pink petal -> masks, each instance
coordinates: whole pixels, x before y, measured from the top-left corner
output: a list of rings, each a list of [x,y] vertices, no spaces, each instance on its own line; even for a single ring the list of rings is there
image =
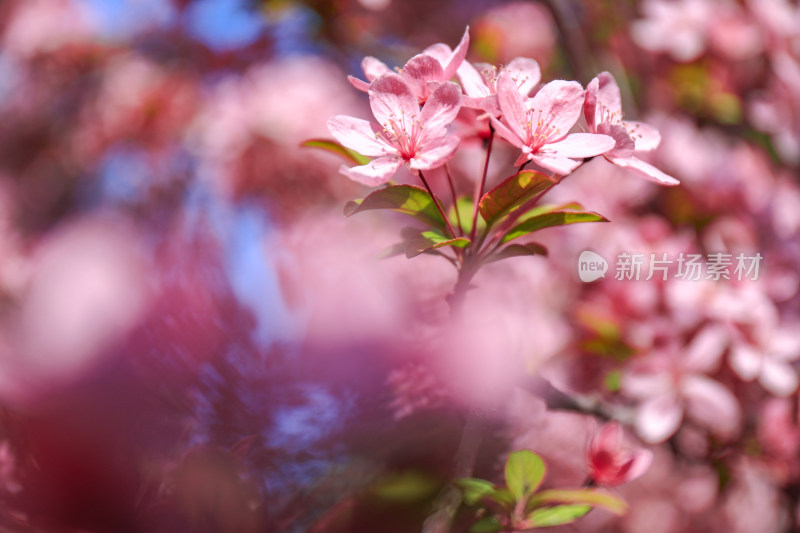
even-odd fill
[[[461,90],[459,86],[452,82],[444,82],[432,93],[423,107],[419,118],[420,124],[424,131],[441,129],[451,124],[458,114],[461,106]]]
[[[729,361],[731,367],[742,380],[750,381],[758,377],[761,372],[762,354],[751,346],[746,344],[738,344],[731,350]]]
[[[659,146],[661,139],[660,132],[654,127],[646,123],[634,121],[624,121],[622,123],[635,143],[635,151],[651,151]]]
[[[800,325],[795,324],[788,327],[784,327],[772,333],[769,342],[769,352],[771,356],[778,360],[787,361],[793,361],[800,358],[800,335],[796,332],[800,330]]]
[[[359,79],[352,76],[348,76],[347,78],[350,83],[354,87],[358,90],[364,92],[368,92],[369,88],[369,83]]]
[[[632,462],[626,474],[626,480],[631,481],[641,476],[648,470],[652,463],[654,455],[652,451],[645,449],[638,449],[632,452],[633,455]]]
[[[447,44],[441,43],[436,43],[424,49],[422,53],[433,57],[443,66],[449,60],[453,53],[453,50]]]
[[[386,145],[378,141],[372,128],[368,121],[348,116],[339,115],[331,117],[327,122],[328,129],[337,141],[343,145],[363,155],[372,157],[384,155],[391,151]]]
[[[522,141],[519,135],[509,129],[504,123],[492,116],[490,119],[491,123],[495,130],[496,134],[503,138],[517,148],[522,148]]]
[[[687,412],[693,419],[707,427],[718,435],[727,437],[732,436],[737,430],[740,418],[740,408],[736,399],[728,389],[713,379],[697,375],[685,377],[682,384],[681,391],[687,402]]]
[[[538,118],[534,115],[533,122],[540,120],[545,124],[550,126],[553,134],[549,136],[550,139],[557,140],[565,136],[579,118],[584,100],[584,91],[580,84],[573,81],[555,80],[543,86],[526,105],[531,109],[538,111]]]
[[[399,156],[388,156],[375,159],[365,165],[349,168],[343,165],[340,169],[340,173],[355,181],[371,187],[379,186],[389,182],[404,161]]]
[[[526,139],[527,121],[527,117],[523,102],[523,97],[518,90],[515,84],[508,73],[504,71],[500,73],[497,83],[497,93],[498,103],[503,116],[503,121],[514,134],[520,139]]]
[[[695,372],[709,373],[717,369],[721,357],[728,345],[729,341],[729,336],[726,329],[721,326],[708,326],[699,332],[686,349],[686,355],[684,361],[683,368],[688,371]]]
[[[791,395],[798,388],[798,375],[794,368],[789,364],[770,358],[765,358],[759,379],[759,383],[768,391],[774,395],[783,397]]]
[[[408,84],[397,74],[390,73],[382,75],[371,83],[369,91],[371,109],[379,124],[384,127],[392,121],[405,121],[406,126],[405,130],[410,132],[413,123],[419,116],[419,106],[416,95],[412,91]]]
[[[482,98],[491,94],[490,89],[486,83],[485,79],[471,63],[464,61],[458,69],[457,74],[466,95],[473,98]]]
[[[599,80],[596,76],[587,86],[585,93],[584,103],[583,108],[584,116],[590,132],[597,132],[597,127],[601,122],[601,118],[602,113],[599,113],[597,108],[599,85]]]
[[[469,47],[470,38],[469,35],[469,28],[467,26],[461,40],[446,63],[442,63],[443,69],[443,81],[450,80],[455,74],[464,61]]]
[[[447,135],[427,144],[423,144],[415,155],[409,162],[409,166],[414,169],[423,170],[427,170],[439,167],[445,164],[457,148],[460,140],[456,135]]]
[[[372,81],[384,74],[392,72],[390,68],[386,64],[374,57],[370,56],[367,56],[362,59],[361,66],[363,71],[368,82]]]
[[[619,423],[614,421],[603,425],[596,437],[592,440],[591,447],[593,452],[602,450],[612,454],[619,450],[622,442],[622,429]]]
[[[535,153],[530,158],[538,164],[546,169],[551,171],[559,175],[567,175],[574,171],[582,163],[565,157],[560,157],[557,155],[552,155],[545,153]]]
[[[662,185],[680,185],[679,181],[673,177],[668,175],[651,165],[635,157],[622,158],[612,157],[608,157],[609,161],[623,168],[625,168]]]
[[[441,64],[433,57],[425,54],[419,54],[410,59],[403,68],[401,75],[403,79],[411,88],[415,95],[422,99],[428,98],[429,90],[428,82],[439,82],[444,80],[443,72]]]
[[[516,58],[509,62],[505,69],[510,73],[512,79],[516,82],[519,92],[525,96],[529,96],[541,80],[541,71],[539,65],[534,59],[526,58]]]
[[[655,397],[639,406],[636,415],[635,425],[637,432],[645,442],[658,443],[664,441],[676,432],[683,417],[683,410],[673,394],[664,394]]]
[[[620,121],[622,117],[622,110],[620,90],[612,75],[607,71],[599,74],[596,79],[599,83],[597,95],[597,103],[599,107],[597,111],[601,113],[595,120],[605,121],[606,113]]]
[[[633,157],[635,149],[635,144],[629,133],[622,124],[614,124],[607,122],[599,124],[596,128],[594,132],[612,137],[616,143],[614,149],[607,153],[605,157],[610,157],[624,159]]]
[[[581,158],[599,155],[609,151],[615,147],[615,140],[611,137],[604,135],[588,133],[575,133],[568,136],[562,140],[554,143],[550,143],[545,146],[546,150],[553,153],[558,156],[573,158]]]

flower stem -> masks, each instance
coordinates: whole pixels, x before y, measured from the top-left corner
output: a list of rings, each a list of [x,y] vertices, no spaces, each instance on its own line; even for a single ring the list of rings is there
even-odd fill
[[[418,174],[421,180],[432,199],[434,203],[442,217],[445,223],[448,230],[453,238],[456,238],[457,236],[437,196],[433,192],[422,172],[418,170]]]
[[[457,197],[455,190],[454,182],[450,173],[447,165],[445,165],[444,168],[447,176],[453,204],[455,212],[458,227],[459,231],[459,235],[464,235],[464,227],[461,219],[460,212],[458,208]]]
[[[484,429],[484,421],[479,412],[473,410],[468,413],[463,432],[454,459],[453,480],[472,476],[481,442]],[[461,491],[451,482],[434,503],[436,511],[428,517],[423,524],[422,533],[447,533],[462,501]]]
[[[473,200],[475,205],[473,214],[472,227],[470,233],[470,240],[474,241],[476,233],[477,224],[477,220],[479,212],[479,204],[480,200],[483,195],[488,172],[490,158],[493,145],[494,133],[494,129],[490,124],[490,134],[487,145],[486,154],[481,181],[477,184]]]

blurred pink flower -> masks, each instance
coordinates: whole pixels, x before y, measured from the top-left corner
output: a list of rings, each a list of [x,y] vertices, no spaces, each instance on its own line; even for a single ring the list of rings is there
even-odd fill
[[[376,130],[368,121],[341,115],[332,117],[328,122],[329,129],[335,138],[344,145],[364,155],[377,157],[365,165],[349,168],[343,165],[340,172],[354,180],[369,186],[377,186],[388,182],[405,161],[412,170],[428,170],[442,166],[452,155],[458,145],[458,136],[448,134],[446,127],[456,118],[461,105],[461,92],[459,86],[449,81],[438,86],[421,110],[411,87],[400,75],[386,74],[372,82],[369,90],[370,102],[374,116],[382,126],[382,130]]]
[[[557,38],[555,29],[556,25],[548,9],[540,3],[517,1],[491,7],[475,24],[475,42],[480,43],[480,50],[487,60],[496,61],[506,58],[523,56],[532,58],[545,67],[549,64],[554,54]]]
[[[449,80],[453,77],[464,60],[469,46],[469,27],[467,27],[460,42],[454,51],[445,43],[437,43],[426,48],[423,52],[411,58],[400,71],[400,75],[422,104],[432,95],[438,85]],[[362,66],[367,82],[350,76],[347,78],[357,89],[367,92],[370,88],[370,84],[381,76],[392,72],[386,64],[371,56],[367,56],[362,61]]]
[[[556,80],[547,84],[539,90],[533,98],[524,98],[510,73],[503,71],[500,75],[497,84],[498,103],[503,115],[502,122],[493,117],[492,122],[498,134],[522,151],[515,165],[532,161],[557,174],[568,174],[581,164],[573,158],[591,157],[613,149],[614,139],[605,135],[589,133],[567,134],[579,117],[585,93],[579,83],[572,81]]]
[[[800,358],[800,335],[798,335],[798,325],[773,327],[764,324],[754,332],[755,336],[752,342],[741,339],[734,343],[730,355],[730,365],[739,376],[746,381],[757,380],[766,390],[777,396],[787,396],[793,393],[798,388],[798,375],[791,363]]]
[[[591,440],[587,456],[590,477],[596,484],[604,486],[616,486],[635,479],[643,474],[649,467],[653,459],[652,451],[640,448],[634,449],[623,446],[623,429],[618,422],[611,422],[604,425]]]
[[[647,50],[668,53],[677,61],[688,62],[700,56],[705,51],[707,26],[713,19],[713,4],[707,0],[645,0],[642,8],[646,18],[634,22],[631,28],[633,39],[638,45]]]
[[[628,396],[642,400],[637,410],[635,424],[637,432],[645,441],[652,443],[662,442],[674,434],[686,415],[721,438],[730,438],[737,432],[741,416],[739,402],[728,389],[707,375],[717,368],[728,341],[728,334],[723,326],[708,326],[699,332],[687,347],[673,346],[629,367],[622,381],[622,390]]]
[[[587,87],[584,105],[584,113],[590,132],[608,135],[616,141],[615,147],[603,155],[608,161],[664,185],[678,185],[679,181],[651,165],[635,157],[634,153],[654,150],[660,142],[660,133],[653,127],[642,122],[623,121],[620,90],[611,73],[603,72],[593,79]]]

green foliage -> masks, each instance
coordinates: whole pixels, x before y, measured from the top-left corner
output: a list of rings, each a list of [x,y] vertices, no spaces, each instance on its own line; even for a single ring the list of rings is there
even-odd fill
[[[506,233],[502,240],[503,243],[545,228],[569,224],[588,222],[609,222],[606,218],[596,213],[590,212],[562,211],[554,211],[532,216],[518,224]]]
[[[301,143],[301,146],[320,149],[340,156],[350,162],[360,166],[367,164],[370,160],[370,158],[362,155],[350,149],[343,146],[339,143],[333,140],[323,139],[311,139]]]
[[[593,508],[603,508],[621,516],[629,509],[624,501],[601,490],[588,488],[574,489],[555,489],[539,490],[546,474],[546,465],[542,457],[532,451],[522,450],[510,453],[505,466],[505,477],[506,487],[499,487],[486,480],[475,478],[459,479],[455,484],[461,490],[464,503],[469,506],[478,506],[493,514],[485,516],[473,524],[471,532],[517,531],[556,526],[571,523],[588,513]]]
[[[545,256],[548,254],[547,248],[537,243],[532,242],[525,244],[511,244],[501,248],[489,256],[489,258],[483,263],[489,263],[513,257],[538,255]]]
[[[517,501],[526,499],[538,489],[545,476],[546,468],[544,461],[539,455],[527,450],[512,452],[509,456],[505,466],[505,478],[507,486]]]
[[[508,214],[547,190],[556,183],[547,176],[536,171],[522,171],[506,179],[482,197],[479,204],[479,210],[487,225],[491,226]]]
[[[470,245],[470,240],[464,237],[450,238],[438,231],[432,230],[420,232],[413,236],[406,241],[405,255],[409,258],[414,257],[428,251],[449,246],[459,248],[464,248]]]
[[[349,202],[345,205],[344,214],[348,216],[368,210],[385,209],[391,210],[412,216],[428,226],[444,230],[446,225],[443,218],[437,209],[433,199],[427,191],[421,187],[409,185],[395,185],[376,190],[363,199]]]

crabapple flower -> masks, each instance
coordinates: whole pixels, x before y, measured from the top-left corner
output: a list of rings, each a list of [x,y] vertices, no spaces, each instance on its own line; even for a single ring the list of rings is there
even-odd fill
[[[590,133],[567,134],[579,117],[585,92],[579,83],[572,81],[556,80],[545,85],[530,99],[522,95],[510,72],[502,71],[497,79],[497,95],[502,121],[492,116],[492,123],[498,135],[523,151],[515,164],[531,161],[557,174],[567,175],[579,166],[580,162],[575,160],[602,154],[615,147],[614,139],[606,135]]]
[[[790,363],[800,358],[800,337],[796,335],[797,325],[790,327],[764,328],[756,333],[761,333],[754,343],[742,341],[734,343],[730,355],[730,364],[733,370],[743,379],[747,381],[758,379],[759,383],[768,391],[777,396],[788,396],[797,390],[799,380],[797,372]]]
[[[641,400],[637,410],[635,424],[637,432],[642,439],[650,443],[662,442],[674,434],[686,417],[707,428],[714,434],[727,439],[737,433],[741,417],[741,409],[735,396],[724,386],[707,375],[717,368],[728,341],[727,331],[721,326],[706,326],[687,347],[673,346],[667,350],[650,355],[646,360],[633,364],[623,378],[622,389],[626,395]]]
[[[679,181],[633,155],[637,152],[651,151],[656,148],[660,142],[660,134],[654,127],[640,122],[622,121],[621,97],[619,87],[610,73],[604,72],[593,79],[587,87],[584,105],[584,113],[590,132],[608,135],[615,140],[617,146],[604,154],[605,158],[614,164],[627,169],[663,185],[678,185]]]
[[[437,43],[428,47],[421,53],[411,58],[400,71],[400,75],[411,88],[421,103],[424,103],[441,83],[448,81],[454,76],[464,60],[469,46],[469,27],[467,27],[460,42],[454,51],[445,43]],[[369,91],[371,82],[392,71],[386,64],[374,57],[368,56],[362,60],[362,66],[367,82],[350,76],[347,78],[355,88],[365,92]]]
[[[611,487],[620,485],[641,476],[649,467],[653,459],[653,454],[650,450],[628,448],[623,443],[622,427],[616,422],[610,422],[603,426],[590,442],[587,457],[590,478],[598,485]]]
[[[500,69],[495,66],[483,63],[474,65],[465,61],[460,66],[457,73],[465,94],[463,106],[482,109],[498,117],[501,113],[497,101],[497,88],[498,74],[503,71],[508,72],[511,77],[524,97],[529,97],[541,79],[541,69],[535,60],[527,58],[516,58]]]
[[[456,118],[461,106],[461,90],[455,83],[445,82],[439,85],[421,109],[412,88],[400,75],[389,73],[379,77],[370,84],[369,93],[371,109],[381,128],[374,128],[369,121],[342,115],[331,117],[328,121],[329,132],[343,145],[364,155],[376,158],[365,165],[349,168],[343,165],[339,172],[356,181],[369,186],[378,186],[388,182],[405,161],[412,170],[428,170],[442,166],[452,155],[459,143],[458,137],[448,133],[447,126]]]

